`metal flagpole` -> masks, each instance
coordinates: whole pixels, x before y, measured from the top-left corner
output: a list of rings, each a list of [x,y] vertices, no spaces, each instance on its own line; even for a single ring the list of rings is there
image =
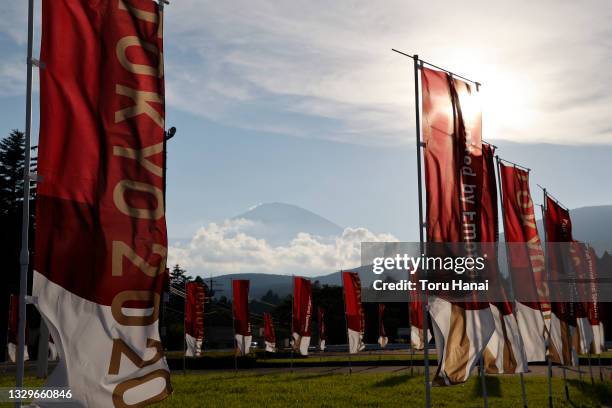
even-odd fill
[[[601,381],[603,382],[603,375],[601,361],[601,354],[599,354],[598,357],[599,372],[600,380]]]
[[[568,387],[567,383],[566,368],[565,366],[562,366],[564,384],[564,386],[566,398],[569,402],[570,399]]]
[[[184,309],[183,340],[183,357],[182,361],[183,365],[183,375],[187,374],[186,373],[186,346],[187,348],[186,341],[186,324],[187,296],[187,281],[185,278],[184,289]]]
[[[49,329],[45,322],[42,316],[40,320],[39,337],[38,345],[37,362],[37,378],[47,378],[48,366],[49,340]]]
[[[497,175],[498,185],[498,189],[501,207],[502,219],[505,220],[505,211],[503,203],[503,193],[500,168],[501,159],[496,154]],[[524,375],[521,371],[520,377],[522,396],[523,404],[524,408],[528,407],[524,377]],[[506,251],[506,258],[508,270],[509,272],[511,267],[510,262],[508,255],[508,251]],[[505,227],[504,232],[506,247],[507,249],[507,242],[508,244]],[[512,279],[509,279],[510,286],[514,292],[512,283]],[[519,326],[517,324],[517,328],[519,329],[519,336],[521,335]],[[525,168],[528,172],[531,170]],[[516,304],[514,310],[516,313]],[[541,308],[540,311],[541,314]],[[516,320],[516,314],[515,317]]]
[[[235,297],[233,293],[232,295],[232,303],[231,307],[232,313],[232,321],[233,335],[235,347],[234,354],[234,369],[236,375],[238,366],[237,361],[238,344],[236,339],[235,318],[234,309]],[[232,290],[233,288],[233,279],[231,280],[232,284]]]
[[[418,201],[420,253],[424,254],[424,236],[423,229],[427,227],[423,220],[423,194],[421,164],[422,159],[421,156],[424,144],[421,140],[420,107],[419,80],[419,67],[422,68],[422,62],[419,66],[419,60],[418,55],[414,54],[414,64],[415,110],[416,138],[417,170]],[[425,400],[425,408],[431,408],[431,388],[429,370],[429,358],[427,332],[428,328],[428,310],[427,299],[425,291],[421,291],[423,323],[424,361]],[[427,270],[423,268],[423,279],[427,279]]]
[[[482,351],[479,357],[479,362],[481,379],[482,393],[484,408],[488,408],[488,394],[486,380],[486,374],[484,364],[484,359]],[[477,92],[479,92],[479,88],[480,84],[477,82],[475,82]],[[452,81],[454,73],[449,73],[451,79]]]
[[[382,335],[380,328],[381,329],[382,320],[381,318],[380,311],[379,309],[379,329],[378,331],[379,335],[379,339],[381,339],[381,335]],[[383,348],[381,344],[379,344],[380,348],[379,357],[379,364],[380,364],[382,357]],[[380,304],[380,302],[378,307],[380,310]]]
[[[412,324],[410,314],[410,299],[408,305],[409,306],[408,317],[409,336],[410,354],[410,366],[411,378],[414,374],[414,347],[411,340],[412,328]]]
[[[552,344],[552,334],[549,330],[549,337],[547,342],[548,348],[548,352],[546,353],[546,357],[548,365],[548,392],[549,408],[553,408],[552,395],[552,366],[551,355],[550,351]],[[544,250],[546,251],[544,256],[545,264],[547,264],[548,252],[548,240],[545,221],[546,223],[546,189],[542,187],[543,191],[543,203],[541,207],[542,213],[543,226],[544,234],[545,244]],[[552,322],[552,307],[551,308],[551,324]]]
[[[290,372],[293,373],[293,369],[294,347],[294,343],[293,334],[294,330],[293,321],[293,314],[295,298],[295,278],[293,274],[292,276],[292,295],[291,293],[292,299],[291,317],[290,328],[291,326],[290,340],[289,345],[290,343]]]
[[[245,356],[249,353],[248,352],[246,349],[246,344],[245,335],[242,335],[241,339],[242,343],[242,351],[241,356]],[[247,320],[248,318],[250,322],[250,317],[248,313],[247,316]],[[249,327],[249,324],[247,324],[247,327]],[[247,301],[248,303],[248,298]]]
[[[482,393],[484,408],[488,408],[488,396],[486,384],[486,377],[485,373],[484,362],[483,353],[480,353],[479,362],[479,368],[481,381]]]
[[[24,373],[25,332],[26,324],[26,303],[29,263],[29,215],[30,193],[30,184],[31,176],[30,172],[31,150],[32,82],[32,71],[33,61],[32,57],[33,41],[33,16],[34,0],[28,0],[28,31],[27,64],[26,100],[25,123],[25,134],[23,188],[22,219],[22,228],[20,262],[20,283],[19,306],[18,342],[16,376],[16,388],[23,387]],[[21,406],[21,399],[15,402],[16,407]]]
[[[588,357],[588,362],[590,375],[592,384],[594,385],[594,378],[592,369],[591,358],[591,353],[589,350]]]
[[[349,374],[352,374],[351,356],[350,349],[350,338],[348,330],[348,324],[346,312],[346,297],[345,292],[343,274],[342,276],[343,272],[341,269],[342,289],[342,298],[343,306],[345,321],[345,325],[347,337],[348,357]]]

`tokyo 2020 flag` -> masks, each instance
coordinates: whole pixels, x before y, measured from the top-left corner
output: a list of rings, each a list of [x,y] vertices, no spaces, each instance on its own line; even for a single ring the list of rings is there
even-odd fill
[[[596,253],[592,247],[587,248],[586,258],[587,278],[589,282],[588,298],[586,307],[589,321],[593,332],[593,343],[591,347],[591,352],[598,355],[605,350],[604,328],[602,320],[600,297],[598,283],[597,284],[599,277]]]
[[[322,351],[326,350],[325,349],[326,337],[325,314],[324,309],[320,307],[317,308],[318,312],[318,323],[319,345],[319,349]]]
[[[378,314],[379,334],[378,343],[382,349],[383,348],[388,344],[388,337],[387,337],[385,328],[384,323],[384,317],[385,305],[381,303],[381,304],[378,305]]]
[[[312,308],[312,290],[311,281],[307,279],[299,277],[294,277],[294,295],[292,311],[292,343],[294,349],[304,356],[308,355],[308,348],[310,344],[311,334]]]
[[[232,280],[233,296],[233,313],[235,337],[237,352],[243,356],[249,353],[252,337],[252,333],[249,315],[248,297],[250,284],[249,280]]]
[[[37,307],[48,326],[61,359],[46,385],[70,387],[77,406],[110,407],[142,406],[162,400],[171,393],[170,375],[159,336],[158,323],[160,296],[166,260],[167,242],[163,185],[164,109],[164,83],[162,49],[162,14],[157,3],[150,0],[78,1],[65,0],[43,0],[41,60],[45,65],[40,71],[40,135],[38,147],[38,172],[45,181],[38,185],[33,293]]]
[[[267,352],[276,353],[276,340],[275,331],[272,319],[270,313],[264,312],[264,331],[265,351]]]
[[[347,325],[347,333],[349,348],[349,353],[354,354],[366,348],[363,340],[365,324],[364,314],[361,301],[361,285],[359,275],[353,272],[342,272],[342,277],[344,290],[345,314]]]
[[[411,347],[417,350],[423,350],[427,341],[428,344],[431,339],[431,333],[428,328],[424,330],[423,325],[424,324],[422,307],[423,303],[422,297],[422,293],[418,286],[416,286],[416,290],[410,291],[409,294],[409,301],[408,308],[410,328],[410,337]],[[409,279],[417,285],[419,277],[415,274],[411,274]],[[425,342],[425,336],[427,336],[427,340]]]
[[[512,305],[508,298],[503,284],[498,262],[496,241],[498,241],[498,215],[497,184],[495,174],[494,153],[495,149],[491,144],[482,143],[483,177],[480,214],[482,251],[487,258],[486,264],[489,281],[490,308],[495,322],[495,329],[486,347],[484,354],[485,369],[488,373],[499,374],[508,374],[523,373],[528,371],[527,359]]]
[[[523,342],[528,361],[544,361],[546,357],[546,331],[544,316],[544,311],[550,311],[548,289],[544,273],[544,254],[537,228],[534,207],[529,188],[529,172],[513,166],[506,166],[500,162],[499,167],[502,191],[502,206],[504,210],[504,229],[505,239],[508,244],[508,249],[507,253],[511,280],[515,297],[516,318]]]
[[[200,356],[202,349],[202,345],[204,338],[204,318],[205,288],[202,284],[195,282],[189,282],[186,284],[185,327],[185,334],[186,348],[185,355],[189,357],[195,357]]]
[[[431,69],[422,68],[423,125],[427,222],[427,242],[461,243],[468,252],[478,240],[480,202],[482,187],[481,116],[475,87],[462,81],[451,78],[449,74]],[[494,321],[488,302],[452,302],[439,295],[429,297],[429,306],[439,362],[436,380],[438,384],[454,384],[466,381],[494,331]]]
[[[568,277],[569,273],[567,269],[569,265],[569,242],[573,242],[572,231],[572,226],[569,211],[562,207],[554,200],[545,194],[545,223],[547,241],[546,246],[547,267],[551,282],[557,282]],[[576,319],[574,303],[568,301],[572,286],[566,284],[551,292],[551,311],[550,332],[551,340],[550,357],[553,362],[564,365],[577,365],[578,357],[572,343],[576,330]]]

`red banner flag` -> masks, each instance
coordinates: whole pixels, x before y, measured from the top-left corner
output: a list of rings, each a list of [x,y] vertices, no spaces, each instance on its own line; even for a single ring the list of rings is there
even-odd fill
[[[589,292],[590,287],[587,283],[589,280],[588,250],[585,244],[580,242],[575,241],[570,244],[569,250],[573,268],[574,276],[579,285],[572,284],[575,293],[576,299],[574,306],[576,322],[576,330],[573,340],[573,344],[578,354],[586,354],[590,353],[594,338],[593,329],[589,320],[588,309],[588,305],[591,295]]]
[[[529,172],[513,166],[506,166],[500,163],[499,167],[502,190],[502,206],[504,210],[504,229],[505,239],[509,244],[507,253],[510,269],[510,275],[516,300],[515,304],[517,320],[525,348],[528,361],[544,361],[546,357],[546,326],[543,313],[550,314],[550,308],[547,283],[544,274],[544,254],[537,228],[534,207],[529,188]],[[538,299],[542,302],[534,301]]]
[[[603,321],[601,313],[601,305],[599,299],[599,293],[597,284],[599,277],[596,253],[592,247],[588,247],[586,257],[587,278],[590,282],[588,292],[589,296],[586,307],[588,319],[593,332],[593,341],[590,352],[599,355],[606,349],[605,344]]]
[[[557,282],[568,277],[564,260],[570,253],[558,243],[568,243],[573,241],[572,232],[572,226],[569,211],[561,206],[549,196],[545,195],[545,218],[544,222],[546,231],[547,247],[546,260],[551,282]],[[573,302],[563,301],[555,301],[555,296],[551,292],[551,316],[550,333],[555,350],[551,350],[551,360],[556,363],[566,365],[576,365],[578,360],[572,340],[576,331],[576,318]],[[572,290],[571,285],[561,286],[560,290],[567,291],[562,297],[566,299],[570,297],[568,292]],[[559,339],[555,345],[555,339]]]
[[[349,353],[354,354],[364,349],[365,345],[363,341],[365,322],[364,314],[361,302],[361,285],[358,273],[352,272],[342,272],[342,277],[344,290],[345,314],[348,331],[347,335],[349,346]]]
[[[275,353],[276,351],[276,342],[275,331],[272,319],[270,313],[264,312],[264,331],[265,351]]]
[[[322,352],[325,348],[326,338],[325,314],[325,313],[323,308],[319,307],[318,308],[318,323],[319,343],[319,347]]]
[[[420,296],[420,290],[414,290],[409,293],[409,300],[410,298],[409,309],[410,335],[411,347],[417,350],[423,350],[425,345],[425,332],[427,335],[427,342],[428,344],[431,338],[431,334],[429,330],[423,330],[423,322],[424,324],[422,309],[422,302]],[[418,282],[417,275],[411,275],[410,279],[415,282]]]
[[[238,352],[242,355],[248,354],[252,339],[252,334],[249,316],[249,306],[248,302],[249,288],[250,283],[249,280],[232,280],[233,296],[233,313],[235,337]]]
[[[469,254],[480,240],[480,199],[482,195],[483,174],[481,128],[481,113],[478,105],[477,90],[469,84],[453,78],[444,72],[423,68],[421,72],[422,85],[423,125],[427,222],[427,242],[462,243]],[[439,362],[436,382],[442,384],[452,384],[466,381],[493,333],[494,327],[493,317],[488,303],[482,302],[452,303],[437,296],[431,296],[429,302]]]
[[[512,305],[508,298],[502,282],[498,261],[496,245],[490,245],[498,241],[498,220],[497,182],[495,172],[494,154],[495,149],[492,145],[483,143],[482,147],[483,169],[480,223],[482,247],[483,255],[487,257],[486,272],[489,278],[489,296],[495,301],[489,302],[495,325],[495,329],[486,347],[484,354],[484,360],[485,368],[488,373],[501,374],[523,373],[528,371],[527,359]]]
[[[16,361],[18,338],[19,305],[19,296],[14,294],[10,294],[8,319],[7,342],[7,351],[8,357],[11,362],[15,363]],[[29,360],[27,345],[27,341],[25,341],[26,346],[24,349],[24,356],[25,360]]]
[[[206,293],[204,285],[196,282],[187,282],[186,287],[185,326],[186,356],[200,356],[202,349],[202,345],[204,338],[204,310]]]
[[[40,72],[40,135],[38,147],[38,173],[45,179],[37,188],[36,234],[33,293],[62,358],[46,386],[69,386],[76,403],[92,407],[126,406],[125,395],[129,394],[130,404],[146,405],[164,399],[171,391],[169,370],[163,354],[158,327],[159,303],[167,250],[163,184],[164,110],[164,89],[162,47],[162,13],[157,3],[149,0],[97,1],[43,0],[41,59],[45,66]]]
[[[307,279],[299,277],[294,277],[294,288],[292,314],[292,334],[293,346],[295,350],[299,351],[301,355],[308,355],[308,348],[310,344],[311,332],[312,306],[312,292],[311,281]]]
[[[378,343],[382,349],[383,348],[388,344],[388,338],[386,334],[384,323],[384,317],[385,305],[381,303],[381,304],[378,305],[378,312],[379,334]]]

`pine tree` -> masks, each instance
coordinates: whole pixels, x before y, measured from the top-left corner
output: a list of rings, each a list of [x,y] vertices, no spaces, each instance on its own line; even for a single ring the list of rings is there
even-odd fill
[[[6,138],[0,141],[0,212],[4,215],[13,215],[18,212],[23,195],[23,172],[25,156],[25,138],[23,132],[14,129]]]
[[[9,135],[0,141],[0,259],[2,259],[3,281],[2,289],[0,289],[0,304],[8,305],[8,297],[10,293],[17,293],[19,289],[19,255],[21,247],[22,210],[23,196],[23,176],[25,160],[25,138],[23,132],[14,129]],[[0,313],[0,348],[4,348],[5,333],[7,325],[6,314]],[[30,221],[30,254],[33,255],[34,231],[34,223]],[[30,207],[31,212],[30,216],[33,221],[34,206],[32,200]],[[28,319],[31,323],[32,313]]]
[[[184,285],[185,287],[186,282],[190,281],[190,279],[186,274],[186,270],[181,268],[177,263],[170,272],[170,284],[174,287],[180,290],[184,290]]]

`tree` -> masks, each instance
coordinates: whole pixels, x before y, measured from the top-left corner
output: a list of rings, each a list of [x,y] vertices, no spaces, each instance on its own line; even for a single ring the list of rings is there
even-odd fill
[[[0,259],[2,259],[3,275],[4,280],[0,294],[0,305],[8,305],[8,297],[10,293],[19,293],[19,255],[21,247],[21,239],[23,192],[23,178],[25,159],[25,138],[23,132],[14,129],[9,135],[0,141]],[[34,231],[33,215],[34,211],[34,185],[31,190],[30,220],[30,254],[33,255]],[[0,313],[0,348],[2,347],[6,337],[5,331],[7,326],[6,313]],[[36,313],[28,313],[28,323],[34,327],[38,325],[35,321],[38,317]],[[30,270],[30,284],[31,288],[31,267]]]
[[[0,213],[3,215],[9,215],[14,216],[19,211],[23,195],[23,173],[25,158],[25,138],[23,132],[16,130],[12,130],[9,136],[0,141]]]
[[[185,284],[191,279],[186,275],[186,270],[181,268],[179,264],[176,264],[170,272],[170,284],[176,288],[184,291]]]
[[[266,293],[266,294],[261,297],[261,301],[268,304],[273,305],[277,305],[280,303],[280,299],[278,295],[270,289]]]

